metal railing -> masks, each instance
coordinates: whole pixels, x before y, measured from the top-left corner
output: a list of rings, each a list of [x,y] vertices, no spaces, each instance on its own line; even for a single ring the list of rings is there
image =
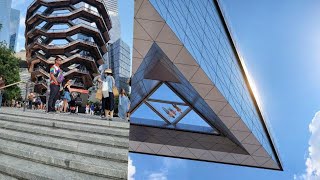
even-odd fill
[[[65,16],[69,16],[69,15],[77,13],[83,10],[84,10],[91,13],[95,14],[97,16],[101,17],[99,13],[89,8],[85,7],[81,6],[83,7],[80,6],[80,7],[73,11],[62,13],[53,13],[48,15],[47,17],[52,17]]]
[[[64,59],[62,60],[65,62],[66,62],[76,57],[80,57],[94,62],[95,61],[93,57],[84,55],[78,53],[76,54],[75,54],[71,56]],[[54,60],[47,60],[46,57],[38,53],[35,53],[34,57],[33,55],[31,59],[32,61],[40,58],[41,59],[44,61],[49,62],[55,63],[54,62]]]

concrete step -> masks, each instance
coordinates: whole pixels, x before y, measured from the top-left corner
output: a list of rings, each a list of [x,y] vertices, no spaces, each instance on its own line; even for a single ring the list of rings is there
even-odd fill
[[[109,178],[110,177],[123,178],[123,179],[127,178],[127,163],[124,163],[109,161],[97,158],[83,156],[55,150],[47,149],[40,147],[19,143],[0,139],[0,153],[11,155],[16,157],[20,157],[29,160],[39,162],[44,164],[51,165],[82,172],[94,175],[97,175]]]
[[[95,176],[83,173],[73,171],[64,169],[35,162],[3,154],[0,154],[0,172],[7,174],[10,176],[13,176],[19,179],[43,180],[55,179],[64,180],[64,179],[73,180],[87,179],[94,180],[107,179],[107,178]]]
[[[22,109],[12,108],[1,108],[0,113],[0,114],[18,116],[28,117],[35,118],[39,118],[43,120],[56,120],[65,122],[69,122],[85,124],[101,126],[106,127],[120,128],[129,129],[130,127],[130,123],[126,122],[125,121],[115,117],[113,121],[103,120],[98,116],[93,116],[82,114],[77,115],[66,113],[61,113],[49,114],[42,111],[32,110],[22,111]]]
[[[18,180],[18,179],[11,176],[9,176],[5,174],[2,174],[0,171],[0,180]]]
[[[95,144],[85,143],[72,140],[63,139],[54,137],[44,136],[40,136],[29,133],[22,132],[4,129],[1,129],[0,134],[0,138],[4,139],[33,145],[38,146],[44,147],[49,149],[53,149],[65,151],[74,153],[79,154],[83,154],[91,156],[95,156],[103,158],[110,159],[117,161],[128,162],[128,149],[122,149],[111,147],[103,146]]]
[[[18,122],[14,122],[7,120],[1,120],[0,118],[0,128],[8,129],[13,130],[25,132],[35,134],[46,135],[55,137],[59,137],[68,139],[82,141],[86,142],[103,144],[104,145],[115,146],[128,149],[129,143],[129,142],[128,138],[103,135],[76,131],[72,131],[64,129],[48,127],[44,126],[37,126]]]
[[[88,132],[92,133],[109,135],[120,136],[128,137],[129,135],[129,129],[115,128],[115,127],[96,125],[79,123],[70,121],[71,122],[66,122],[58,120],[41,119],[37,118],[27,117],[18,116],[5,114],[0,114],[0,119],[2,120],[14,122],[18,122],[27,124],[44,126],[51,127],[66,129],[79,131],[84,132]]]

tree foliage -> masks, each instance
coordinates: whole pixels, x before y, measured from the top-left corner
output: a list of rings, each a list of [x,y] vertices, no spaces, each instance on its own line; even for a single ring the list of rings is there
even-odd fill
[[[8,85],[20,81],[19,69],[20,67],[20,59],[15,57],[13,51],[6,47],[6,45],[4,42],[0,42],[0,76],[4,77],[7,86]],[[15,85],[5,89],[4,94],[4,99],[9,100],[15,99],[19,97],[20,97],[20,88],[16,85]]]

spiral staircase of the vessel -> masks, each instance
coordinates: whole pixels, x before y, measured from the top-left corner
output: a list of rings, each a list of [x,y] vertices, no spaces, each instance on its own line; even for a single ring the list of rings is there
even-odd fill
[[[103,0],[36,0],[28,7],[26,18],[26,30],[25,34],[26,40],[26,50],[28,64],[31,75],[31,79],[36,85],[35,91],[40,93],[47,89],[47,83],[44,81],[49,78],[49,69],[54,63],[55,56],[60,56],[63,60],[60,67],[64,72],[66,81],[70,79],[75,81],[74,87],[86,89],[92,86],[92,80],[98,73],[98,66],[104,63],[103,56],[107,51],[106,45],[110,38],[109,31],[112,26],[109,16]]]

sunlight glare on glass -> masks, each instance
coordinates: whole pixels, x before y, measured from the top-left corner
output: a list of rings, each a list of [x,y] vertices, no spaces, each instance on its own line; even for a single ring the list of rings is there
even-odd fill
[[[245,63],[245,61],[244,61],[242,56],[240,54],[240,60],[246,75],[249,82],[249,85],[253,93],[254,97],[255,98],[259,108],[263,113],[263,105],[261,99],[261,97],[258,90],[255,82],[253,78],[250,74]]]

